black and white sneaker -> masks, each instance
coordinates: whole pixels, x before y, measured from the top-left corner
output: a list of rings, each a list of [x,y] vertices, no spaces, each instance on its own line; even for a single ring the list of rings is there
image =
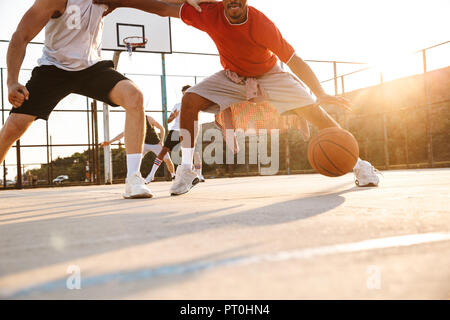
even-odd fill
[[[196,172],[188,169],[181,165],[177,168],[175,180],[172,185],[170,192],[172,196],[182,195],[190,191],[195,185],[199,183],[199,179]]]

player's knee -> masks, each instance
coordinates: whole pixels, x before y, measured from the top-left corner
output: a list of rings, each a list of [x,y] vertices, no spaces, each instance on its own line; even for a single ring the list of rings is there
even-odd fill
[[[136,89],[135,89],[132,95],[132,105],[133,105],[138,108],[143,110],[144,108],[144,96],[142,92],[140,90]]]
[[[9,119],[1,131],[2,140],[10,142],[19,139],[23,132],[26,130],[27,124],[17,121],[13,119]]]
[[[139,89],[135,88],[136,89],[130,90],[129,96],[127,98],[127,105],[126,109],[130,111],[139,112],[144,112],[144,98],[143,94]]]
[[[186,110],[195,111],[200,107],[198,103],[196,103],[196,99],[197,95],[192,93],[187,93],[183,96],[182,101],[182,110]]]
[[[15,137],[19,135],[19,133],[18,128],[12,125],[8,125],[10,126],[5,126],[1,131],[0,137],[2,142],[4,141],[7,142],[15,140]]]

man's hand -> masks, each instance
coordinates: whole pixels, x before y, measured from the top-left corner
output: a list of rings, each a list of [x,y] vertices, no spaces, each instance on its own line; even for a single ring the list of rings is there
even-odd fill
[[[348,111],[352,111],[352,109],[350,101],[345,98],[341,97],[324,94],[319,97],[318,96],[317,103],[319,105],[335,105]]]
[[[121,0],[95,0],[91,1],[95,4],[100,5],[106,5],[107,7],[107,8],[104,13],[103,16],[106,16],[111,13],[116,9],[122,6],[123,4]]]
[[[108,6],[108,8],[104,11],[103,16],[104,17],[108,15],[114,11],[114,10],[118,8],[116,7]]]
[[[170,123],[177,118],[180,113],[180,111],[176,110],[174,111],[170,114],[170,115],[168,119],[168,123]]]
[[[13,105],[14,108],[18,108],[22,105],[24,101],[29,99],[29,92],[26,87],[22,85],[19,83],[14,83],[10,85],[8,85],[8,98],[9,102]]]
[[[209,2],[207,3],[216,2],[218,1],[210,0],[186,0],[186,2],[195,8],[198,12],[202,12],[200,5],[202,3]]]
[[[112,142],[106,141],[99,144],[101,145],[99,146],[104,147],[109,146],[111,143]]]

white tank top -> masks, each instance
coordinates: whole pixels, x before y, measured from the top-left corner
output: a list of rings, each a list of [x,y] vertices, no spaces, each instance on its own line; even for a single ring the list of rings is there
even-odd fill
[[[180,131],[180,114],[179,114],[174,121],[172,126],[170,130],[175,131]],[[181,109],[181,103],[179,103],[175,105],[171,112],[179,111],[180,113]]]
[[[102,16],[106,8],[104,5],[97,5],[92,3],[92,0],[68,0],[65,12],[61,17],[55,19],[51,19],[45,27],[45,45],[43,51],[43,55],[38,61],[38,65],[53,65],[61,69],[69,71],[78,71],[83,70],[101,61],[101,45],[103,29],[103,21]]]

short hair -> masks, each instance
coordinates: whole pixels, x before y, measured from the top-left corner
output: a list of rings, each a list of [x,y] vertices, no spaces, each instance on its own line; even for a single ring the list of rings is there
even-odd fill
[[[182,92],[184,92],[191,88],[191,86],[190,85],[186,85],[182,88]]]

